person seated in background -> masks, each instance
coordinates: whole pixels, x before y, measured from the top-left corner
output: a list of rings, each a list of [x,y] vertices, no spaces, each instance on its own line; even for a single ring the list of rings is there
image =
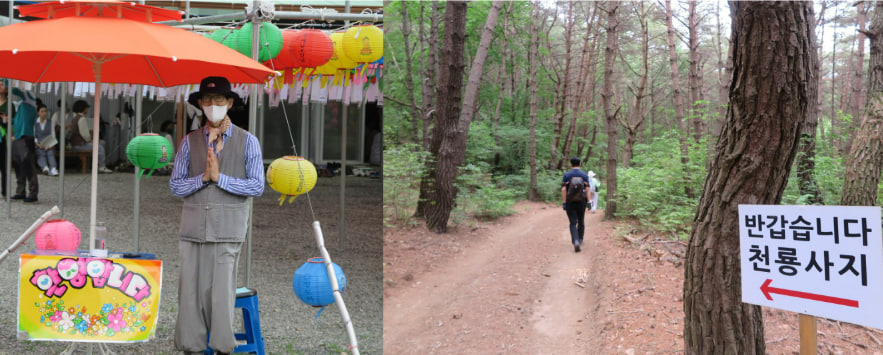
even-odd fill
[[[57,110],[53,113],[51,117],[51,121],[55,128],[56,137],[60,137],[61,123],[62,121],[64,123],[65,135],[65,140],[69,141],[71,136],[71,117],[69,105],[63,108],[61,106],[61,102],[60,98],[57,102]]]
[[[55,139],[54,127],[48,118],[48,109],[44,104],[40,103],[37,107],[37,112],[38,118],[34,125],[34,136],[36,147],[37,164],[44,174],[52,176],[58,175],[58,171],[55,156],[54,148],[57,143],[57,139]]]
[[[72,120],[71,129],[71,140],[72,150],[77,151],[92,151],[92,139],[96,138],[92,129],[92,119],[87,115],[90,107],[86,101],[82,100],[78,100],[73,104],[72,108],[74,116]],[[98,143],[98,173],[112,173],[112,170],[106,168],[105,163],[106,156],[104,146]]]

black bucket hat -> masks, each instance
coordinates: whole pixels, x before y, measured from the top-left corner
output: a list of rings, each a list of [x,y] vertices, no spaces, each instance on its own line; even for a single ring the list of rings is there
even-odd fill
[[[234,98],[234,104],[242,101],[237,94],[231,90],[231,85],[227,78],[214,76],[204,78],[200,83],[199,90],[200,91],[191,93],[188,97],[188,103],[196,107],[200,107],[199,100],[204,94],[221,94],[228,98]]]

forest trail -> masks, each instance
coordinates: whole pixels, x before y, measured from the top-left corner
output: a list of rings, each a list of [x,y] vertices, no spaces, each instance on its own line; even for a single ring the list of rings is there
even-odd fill
[[[424,273],[404,277],[409,283],[385,288],[384,303],[384,352],[391,354],[422,353],[577,353],[600,347],[600,325],[596,323],[600,285],[597,257],[597,236],[603,229],[599,224],[603,213],[586,213],[586,233],[582,252],[576,253],[570,243],[567,218],[563,210],[547,204],[523,203],[516,214],[488,227],[470,231],[465,249],[458,242],[439,241],[446,235],[424,235],[427,239],[404,249],[413,252],[427,248],[428,258],[412,258],[402,255],[384,255],[389,267],[408,268],[409,264],[419,273],[415,263],[438,258],[439,264],[430,266]],[[457,253],[441,258],[430,249],[448,249],[452,244]]]

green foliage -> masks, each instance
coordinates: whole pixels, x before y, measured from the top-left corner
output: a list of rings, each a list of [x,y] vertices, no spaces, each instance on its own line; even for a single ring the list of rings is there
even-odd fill
[[[685,238],[695,212],[705,175],[705,158],[704,141],[691,145],[689,166],[683,167],[680,160],[681,155],[676,132],[669,132],[661,137],[654,139],[647,144],[635,144],[635,155],[630,168],[617,170],[618,182],[618,194],[617,207],[619,215],[633,218],[646,227],[662,232],[669,233]],[[696,196],[691,198],[685,194],[689,186]],[[683,176],[688,176],[693,179],[685,180]]]
[[[843,179],[845,168],[841,157],[833,147],[826,146],[821,147],[817,144],[815,163],[815,168],[813,174],[814,178],[820,189],[823,200],[826,205],[839,205],[842,191]],[[782,204],[789,205],[795,205],[808,204],[809,195],[800,195],[798,188],[798,182],[797,165],[795,159],[795,163],[792,167],[792,171],[789,176],[788,182],[782,198]]]
[[[537,191],[539,195],[539,201],[554,203],[561,203],[561,181],[564,171],[549,171],[538,167],[537,178]],[[508,188],[516,190],[519,194],[516,198],[523,199],[527,199],[529,194],[530,174],[530,170],[529,166],[525,166],[518,174],[507,175],[498,181],[504,181]]]
[[[395,145],[387,144],[388,148],[384,153],[383,186],[384,222],[387,225],[408,223],[411,216],[416,207],[419,195],[419,186],[424,174],[424,161],[430,158],[428,152],[422,151],[417,144],[405,144]]]
[[[459,174],[455,182],[458,192],[456,202],[455,213],[461,216],[469,215],[482,219],[493,219],[509,215],[513,213],[512,207],[519,196],[519,191],[511,188],[505,183],[494,181],[488,172],[489,164],[478,164],[468,164],[460,169]]]

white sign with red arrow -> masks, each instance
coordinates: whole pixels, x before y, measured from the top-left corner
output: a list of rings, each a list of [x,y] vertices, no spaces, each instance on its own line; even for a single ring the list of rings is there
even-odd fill
[[[822,206],[739,205],[739,221],[743,302],[817,316],[883,329],[883,237],[881,233],[881,207]]]

